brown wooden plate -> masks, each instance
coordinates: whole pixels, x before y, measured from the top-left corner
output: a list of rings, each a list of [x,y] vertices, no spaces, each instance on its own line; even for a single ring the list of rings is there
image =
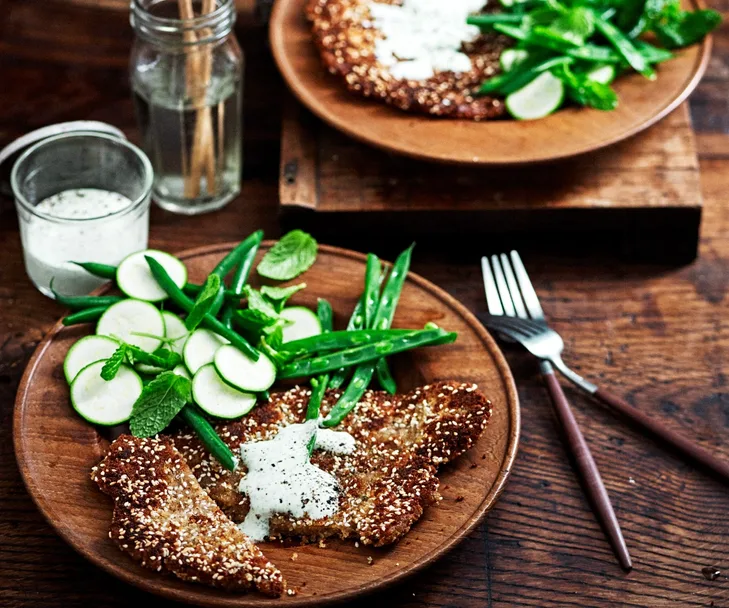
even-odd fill
[[[502,355],[492,338],[464,306],[425,279],[411,273],[405,283],[394,326],[420,327],[430,320],[459,333],[458,341],[451,345],[416,351],[394,360],[394,372],[403,391],[434,380],[449,379],[476,382],[492,401],[493,416],[484,436],[468,453],[442,470],[443,502],[429,509],[402,543],[383,549],[357,548],[351,543],[327,540],[326,547],[310,546],[288,548],[275,544],[261,544],[264,554],[283,571],[290,587],[299,590],[296,596],[271,599],[255,594],[240,595],[188,583],[144,569],[118,549],[108,537],[112,503],[89,479],[90,468],[101,459],[109,443],[72,410],[61,365],[70,345],[91,330],[88,326],[63,328],[59,322],[38,347],[28,365],[17,394],[14,418],[15,453],[28,491],[47,520],[70,545],[95,564],[131,584],[172,599],[208,606],[306,606],[344,600],[392,583],[436,560],[465,537],[491,508],[502,491],[515,458],[519,434],[519,406],[512,376]],[[342,327],[359,296],[366,258],[358,253],[321,245],[317,262],[303,277],[309,288],[294,297],[297,303],[315,307],[317,296],[329,299],[335,312],[335,324]],[[221,244],[187,251],[180,255],[188,267],[191,281],[201,281],[233,244]],[[291,561],[292,552],[298,552],[298,560]]]
[[[712,43],[709,36],[702,44],[680,51],[675,59],[658,66],[658,80],[652,83],[637,74],[619,78],[615,85],[620,100],[618,109],[608,112],[572,107],[561,110],[543,119],[532,121],[499,120],[482,122],[442,119],[407,113],[347,91],[342,80],[327,73],[311,38],[310,27],[304,16],[305,0],[276,0],[271,18],[269,36],[274,57],[285,80],[297,98],[315,114],[335,128],[360,141],[389,151],[424,160],[473,165],[525,164],[569,157],[599,149],[625,139],[647,128],[675,109],[696,87],[707,66]],[[683,0],[686,6],[692,8],[702,6],[698,0]]]

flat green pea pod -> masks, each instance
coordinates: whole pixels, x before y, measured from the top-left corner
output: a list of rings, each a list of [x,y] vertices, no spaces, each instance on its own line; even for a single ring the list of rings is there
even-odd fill
[[[307,377],[333,371],[343,367],[349,367],[377,360],[381,358],[423,346],[437,344],[445,344],[453,342],[458,334],[438,328],[412,331],[412,333],[362,346],[335,352],[311,358],[296,360],[285,364],[280,368],[278,377],[282,379]]]

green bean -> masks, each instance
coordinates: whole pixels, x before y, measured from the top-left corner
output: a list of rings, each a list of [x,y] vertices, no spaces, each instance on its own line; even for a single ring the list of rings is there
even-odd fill
[[[228,445],[224,443],[207,419],[194,407],[190,405],[186,405],[180,412],[181,416],[196,433],[209,452],[228,470],[233,471],[236,469],[236,460]]]
[[[479,89],[480,94],[497,92],[504,95],[507,95],[527,85],[541,73],[549,70],[558,65],[572,63],[573,58],[565,56],[556,57],[530,65],[519,66],[520,69],[516,69],[488,80]]]
[[[467,18],[467,24],[479,26],[490,26],[496,23],[521,23],[526,15],[502,13],[489,13],[487,14],[483,14],[469,15]]]
[[[231,291],[239,296],[241,296],[260,245],[263,235],[263,231],[259,231],[250,236],[258,235],[257,240],[254,239],[249,249],[242,254],[239,264],[233,276],[231,284]],[[222,323],[232,329],[232,319],[236,307],[228,302],[222,313]]]
[[[263,230],[258,230],[250,235],[230,251],[216,266],[211,273],[216,274],[222,279],[226,277],[229,273],[239,262],[241,258],[254,244],[257,245],[262,241],[263,235]]]
[[[162,289],[169,295],[171,300],[178,306],[187,312],[192,309],[194,302],[187,296],[182,291],[169,276],[167,272],[159,262],[150,256],[145,257],[153,275]],[[260,355],[258,351],[251,346],[246,340],[234,331],[224,325],[212,315],[208,313],[203,318],[202,324],[211,330],[230,341],[231,344],[239,349],[247,356],[257,362]]]
[[[115,279],[117,267],[110,265],[92,262],[72,262],[88,271],[90,273],[102,278]],[[203,285],[192,283],[188,283],[182,288],[186,294],[196,296],[202,289]],[[234,292],[226,290],[225,295],[226,299],[234,300],[237,296]]]
[[[318,335],[283,343],[280,348],[281,352],[296,354],[308,354],[321,351],[336,350],[355,347],[413,332],[420,331],[416,329],[365,330],[347,330],[327,332]]]
[[[296,378],[317,375],[344,367],[350,367],[419,347],[434,344],[445,344],[453,342],[458,335],[439,328],[420,331],[380,341],[366,345],[305,359],[298,360],[284,364],[279,371],[279,378]]]
[[[78,265],[88,272],[99,277],[109,279],[115,279],[117,269],[115,266],[92,262],[71,262],[74,264]]]
[[[318,419],[321,403],[329,382],[329,375],[325,373],[311,380],[312,390],[306,413],[306,420]],[[321,324],[324,334],[331,332],[333,328],[333,312],[330,303],[324,299],[319,299],[317,306],[317,315]]]
[[[90,308],[107,307],[126,298],[119,296],[68,296],[60,294],[52,290],[56,301],[63,306],[72,310],[82,310]]]
[[[73,313],[63,318],[61,323],[65,326],[68,326],[76,324],[87,323],[93,322],[99,319],[102,315],[110,306],[99,306],[101,307],[88,308]]]
[[[330,427],[338,425],[355,407],[368,387],[371,381],[376,363],[372,362],[365,365],[358,366],[354,373],[346,390],[326,417],[322,421],[323,427]]]
[[[629,38],[614,25],[610,22],[595,15],[595,27],[611,44],[620,55],[624,58],[626,62],[638,72],[647,78],[652,80],[655,79],[655,72],[650,66],[642,54],[638,51]]]

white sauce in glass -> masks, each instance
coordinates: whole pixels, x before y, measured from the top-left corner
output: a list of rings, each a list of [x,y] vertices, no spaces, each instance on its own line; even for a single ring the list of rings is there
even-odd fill
[[[347,454],[354,451],[355,441],[348,433],[319,429],[317,419],[283,427],[273,439],[259,442],[246,443],[241,446],[241,461],[248,469],[246,476],[240,481],[239,490],[249,497],[250,509],[245,519],[238,527],[254,541],[264,540],[269,534],[269,519],[275,514],[289,514],[296,518],[309,517],[315,519],[331,516],[337,512],[339,500],[339,486],[336,478],[310,462],[307,446],[313,434],[317,433],[317,446],[329,446],[334,453]],[[320,432],[325,439],[319,439]]]
[[[130,212],[117,217],[107,217],[125,209],[133,204],[131,200],[119,193],[94,188],[84,188],[64,191],[42,200],[35,208],[40,212],[67,221],[57,222],[31,215],[27,223],[21,222],[26,269],[31,279],[43,290],[47,291],[52,278],[54,290],[62,294],[86,294],[105,281],[91,275],[69,261],[90,261],[116,265],[126,256],[147,246],[148,228],[148,213]]]
[[[467,55],[459,51],[462,43],[475,40],[480,34],[479,27],[467,24],[467,16],[483,8],[486,0],[403,0],[403,5],[392,5],[371,1],[368,6],[372,17],[372,23],[386,37],[375,42],[375,54],[379,63],[387,67],[394,78],[418,81],[425,80],[442,71],[461,73],[472,70],[471,61]]]

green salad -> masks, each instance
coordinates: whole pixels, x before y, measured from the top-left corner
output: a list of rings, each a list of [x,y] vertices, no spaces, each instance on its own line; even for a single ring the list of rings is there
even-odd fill
[[[516,45],[503,51],[500,58],[502,73],[483,82],[478,93],[505,97],[506,108],[514,118],[525,120],[541,118],[557,110],[568,100],[579,105],[604,110],[612,110],[618,106],[618,97],[611,84],[621,73],[635,71],[651,81],[656,79],[655,66],[674,57],[674,50],[697,43],[721,23],[721,15],[713,10],[684,11],[676,0],[502,0],[502,11],[470,15],[467,23],[478,26],[485,32],[497,32],[513,39]]]
[[[63,324],[96,323],[95,333],[81,338],[70,347],[64,362],[64,373],[70,389],[70,402],[78,414],[94,425],[111,426],[128,423],[131,434],[145,438],[162,432],[176,420],[192,428],[211,452],[226,468],[234,469],[237,461],[208,419],[235,419],[247,415],[258,403],[268,401],[268,391],[277,380],[309,379],[312,390],[305,417],[327,428],[339,425],[356,407],[373,380],[390,393],[398,391],[387,357],[419,347],[449,344],[457,335],[429,323],[424,328],[395,329],[391,326],[409,268],[412,246],[401,253],[389,269],[375,254],[368,254],[361,294],[345,328],[335,331],[331,304],[320,297],[315,309],[288,303],[306,284],[275,285],[271,281],[290,281],[307,271],[317,259],[317,244],[313,237],[297,229],[283,236],[262,257],[256,268],[263,284],[255,288],[248,281],[264,234],[256,231],[225,255],[201,284],[190,283],[184,262],[168,253],[150,249],[131,254],[116,267],[92,262],[79,263],[86,271],[115,281],[121,295],[85,296],[55,296],[58,302],[75,311],[63,318]],[[341,389],[332,405],[324,416],[321,407],[326,389]]]

